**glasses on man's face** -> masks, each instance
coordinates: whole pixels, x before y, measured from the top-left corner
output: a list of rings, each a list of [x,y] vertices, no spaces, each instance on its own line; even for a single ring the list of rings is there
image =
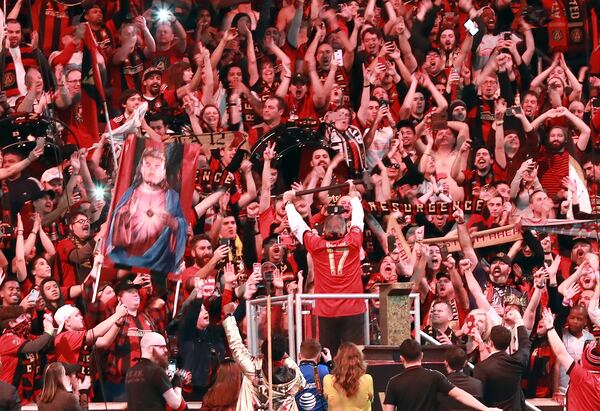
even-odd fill
[[[391,163],[391,165],[386,168],[398,169],[400,168],[400,164],[398,163]]]
[[[84,218],[74,221],[74,224],[82,224],[82,225],[90,222],[90,220],[86,218]]]

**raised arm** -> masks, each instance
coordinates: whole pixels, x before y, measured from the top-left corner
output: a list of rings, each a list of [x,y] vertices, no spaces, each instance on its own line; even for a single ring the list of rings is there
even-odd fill
[[[503,99],[497,99],[495,106],[495,152],[494,159],[498,166],[502,169],[506,169],[507,164],[507,160],[504,146],[505,142],[504,127],[504,117],[506,110],[506,101]]]
[[[463,210],[457,208],[453,215],[456,222],[458,239],[460,245],[466,259],[470,261],[473,267],[477,266],[479,259],[473,247],[471,239],[469,234],[468,229],[465,223],[465,219]]]
[[[569,369],[574,361],[573,359],[566,349],[560,337],[557,333],[554,327],[554,320],[552,312],[549,308],[545,308],[542,313],[542,319],[548,331],[547,332],[548,341],[556,357],[557,361],[565,370]]]
[[[257,192],[255,182],[252,173],[252,163],[248,160],[244,159],[240,167],[240,171],[243,173],[247,191],[242,194],[238,202],[239,208],[244,208],[257,197]]]
[[[285,203],[285,209],[291,231],[301,244],[303,244],[305,232],[310,232],[310,227],[309,227],[295,208],[292,202],[295,197],[295,191],[286,191],[283,196],[283,200]]]
[[[263,153],[263,167],[262,174],[261,191],[259,205],[259,216],[270,207],[271,203],[271,161],[275,158],[276,154],[274,148],[276,143],[268,142],[266,147]]]
[[[452,165],[451,172],[451,177],[456,181],[459,186],[462,185],[465,180],[464,170],[465,170],[467,166],[468,158],[471,148],[471,140],[465,140],[460,148],[459,153],[455,158]]]

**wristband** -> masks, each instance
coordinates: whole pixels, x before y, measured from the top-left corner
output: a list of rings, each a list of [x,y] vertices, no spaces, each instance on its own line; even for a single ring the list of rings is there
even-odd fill
[[[548,332],[552,330],[555,330],[555,327],[553,326],[549,328],[548,327],[547,332]]]
[[[540,286],[536,285],[536,288],[541,289],[543,289],[547,287],[544,285]]]

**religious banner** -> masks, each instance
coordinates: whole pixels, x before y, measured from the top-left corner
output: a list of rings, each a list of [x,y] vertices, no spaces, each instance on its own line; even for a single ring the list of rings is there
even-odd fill
[[[418,214],[435,215],[452,215],[456,209],[462,209],[466,215],[475,213],[480,214],[483,210],[486,203],[483,199],[447,202],[437,202],[424,204],[420,203],[405,203],[393,200],[384,202],[367,201],[363,202],[363,208],[368,212],[378,215],[382,215],[399,212],[406,216],[407,214],[414,215]]]
[[[600,228],[600,224],[593,220],[564,220],[552,219],[542,223],[528,224],[523,224],[523,228],[533,230],[543,233],[565,235],[575,237],[581,237],[597,239],[598,235],[598,231]]]
[[[183,259],[187,238],[188,221],[192,220],[193,209],[191,205],[194,186],[195,170],[200,149],[198,145],[181,144],[177,143],[165,144],[147,139],[136,138],[132,135],[125,141],[114,194],[111,203],[108,233],[106,240],[106,254],[116,266],[137,267],[163,273],[176,272]]]
[[[474,248],[480,248],[515,242],[523,238],[519,228],[514,225],[505,226],[477,232],[471,235],[472,244]],[[449,252],[456,252],[461,250],[457,234],[452,234],[445,237],[423,239],[423,244],[435,244],[439,246],[446,246]]]

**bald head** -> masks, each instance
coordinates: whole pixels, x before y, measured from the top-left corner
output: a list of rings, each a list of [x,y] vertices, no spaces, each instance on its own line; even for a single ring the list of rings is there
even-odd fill
[[[161,334],[155,332],[145,333],[141,340],[140,345],[142,353],[142,357],[145,358],[152,359],[153,348],[160,348],[158,349],[166,348],[166,342],[164,338]]]

